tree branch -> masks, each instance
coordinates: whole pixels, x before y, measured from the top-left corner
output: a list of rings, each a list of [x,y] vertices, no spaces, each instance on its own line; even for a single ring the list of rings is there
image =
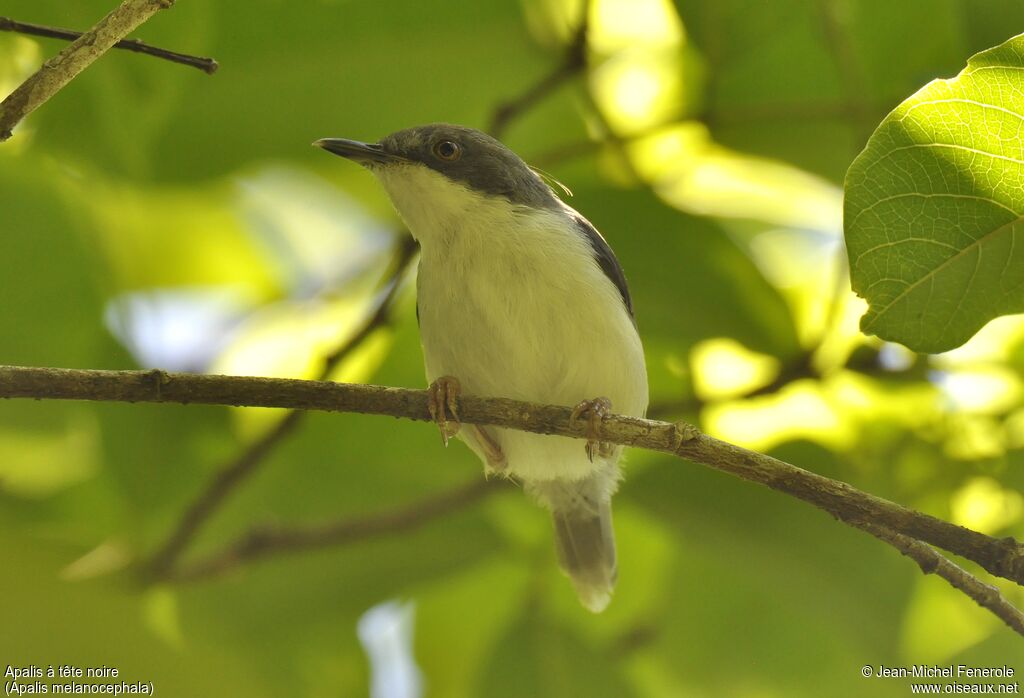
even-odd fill
[[[153,555],[147,566],[149,575],[158,578],[168,575],[179,557],[204,524],[242,482],[252,475],[269,453],[301,424],[306,412],[294,409],[244,449],[241,453],[219,469],[207,486],[185,512],[172,533]],[[341,346],[326,358],[318,380],[326,380],[337,366],[379,328],[388,323],[393,302],[403,276],[414,255],[416,248],[411,237],[407,236],[399,245],[388,281],[390,286],[374,311],[357,331]]]
[[[474,503],[502,489],[505,483],[500,480],[473,479],[473,481],[450,490],[428,496],[399,509],[356,518],[346,518],[316,526],[281,528],[266,526],[255,527],[236,542],[209,556],[175,570],[168,570],[163,579],[176,582],[192,582],[220,576],[241,565],[277,554],[294,553],[337,545],[348,544],[383,535],[404,532],[416,529],[428,522]]]
[[[861,375],[888,381],[907,381],[923,378],[929,366],[927,355],[916,354],[908,366],[898,369],[883,368],[879,362],[879,350],[865,346],[857,350],[841,365],[824,372],[815,367],[814,362],[817,347],[807,350],[784,362],[778,374],[766,384],[747,390],[741,394],[720,399],[721,402],[753,399],[759,397],[776,394],[795,382],[806,379],[823,380],[830,371],[843,370],[855,372]],[[716,401],[708,400],[692,392],[692,385],[690,393],[683,398],[650,403],[647,413],[649,417],[661,420],[698,411]]]
[[[840,482],[700,433],[694,426],[612,415],[604,419],[598,433],[599,440],[666,453],[703,464],[790,495],[821,508],[849,525],[871,523],[914,538],[972,560],[993,574],[1024,585],[1024,547],[1011,537],[997,539],[907,508]],[[285,408],[374,414],[428,421],[427,391],[388,387],[287,379],[164,373],[160,371],[112,371],[0,366],[0,397],[207,404]],[[459,413],[465,423],[497,426],[539,433],[586,439],[587,424],[569,422],[569,407],[541,405],[500,398],[463,397],[459,400]]]
[[[174,0],[124,0],[120,6],[100,20],[97,24],[66,47],[56,56],[48,60],[31,76],[0,103],[0,142],[10,138],[13,128],[26,116],[43,104],[75,77],[119,41],[159,11],[172,6]]]
[[[924,574],[935,574],[946,580],[950,585],[964,593],[982,607],[993,613],[1019,634],[1024,635],[1024,614],[1005,599],[997,587],[983,582],[967,571],[936,552],[932,547],[899,533],[894,532],[884,527],[862,522],[858,527],[889,543],[904,555],[914,560]]]
[[[584,1],[582,9],[581,18],[572,40],[566,49],[563,59],[548,73],[518,96],[500,104],[494,109],[488,131],[494,138],[500,138],[511,121],[529,109],[565,82],[586,69],[586,56],[590,1]]]
[[[111,47],[148,55],[199,69],[209,74],[216,72],[219,67],[217,61],[211,58],[201,57],[175,52],[150,45],[136,39],[125,39],[116,43]],[[0,31],[9,31],[34,36],[67,40],[74,40],[82,37],[82,32],[18,21],[7,17],[0,17]]]

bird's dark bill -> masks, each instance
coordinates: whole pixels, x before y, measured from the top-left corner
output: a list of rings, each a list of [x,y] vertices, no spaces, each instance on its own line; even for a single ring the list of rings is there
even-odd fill
[[[332,153],[352,160],[361,164],[378,164],[402,162],[406,159],[385,151],[381,145],[340,138],[324,138],[314,142],[313,145],[320,147]]]

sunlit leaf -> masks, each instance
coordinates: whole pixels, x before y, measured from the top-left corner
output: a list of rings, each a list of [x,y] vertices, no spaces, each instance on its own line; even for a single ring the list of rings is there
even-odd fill
[[[951,503],[953,521],[970,528],[990,534],[994,534],[1003,527],[1019,520],[1024,509],[1024,500],[1019,492],[1002,488],[995,479],[983,477],[971,479],[954,496]]]
[[[695,388],[697,393],[703,397],[712,399],[735,396],[765,384],[779,372],[779,361],[773,357],[752,352],[733,340],[726,338],[713,338],[700,343],[691,351]]]
[[[36,70],[40,60],[40,53],[38,45],[29,38],[15,35],[0,36],[0,95],[6,95],[13,91],[18,85]],[[15,139],[13,143],[24,143],[24,134],[19,134],[19,138]]]
[[[184,644],[184,639],[180,623],[177,595],[172,589],[164,587],[157,587],[147,591],[143,598],[143,620],[153,634],[174,648],[180,650]]]
[[[748,218],[776,225],[838,234],[840,217],[840,192],[832,184],[786,163],[755,157],[723,147],[713,141],[707,128],[694,122],[687,122],[655,131],[633,141],[628,150],[636,169],[668,203],[684,211],[724,218]]]
[[[655,126],[666,123],[683,112],[687,93],[685,81],[691,77],[686,69],[687,63],[684,59],[685,33],[676,10],[668,0],[602,0],[591,3],[587,39],[588,49],[595,53],[594,68],[588,75],[594,98],[612,130],[621,135],[640,133]]]
[[[98,466],[98,436],[95,421],[84,414],[79,423],[69,423],[60,431],[50,430],[34,432],[23,427],[17,430],[0,428],[0,481],[4,490],[27,497],[42,497],[79,483],[95,474]]]
[[[1015,239],[1024,229],[1024,142],[1020,137],[1024,115],[1024,35],[970,58],[967,68],[954,79],[934,81],[904,102],[884,120],[850,168],[846,181],[845,222],[853,288],[871,304],[862,321],[862,330],[922,351],[939,352],[959,346],[994,316],[1024,311],[1024,247]]]
[[[226,182],[211,183],[203,187],[142,187],[93,175],[84,179],[71,179],[66,185],[76,202],[94,216],[97,228],[103,235],[93,242],[106,256],[112,269],[114,282],[121,288],[135,290],[141,287],[190,285],[194,286],[237,285],[242,293],[251,297],[265,298],[279,292],[283,281],[273,267],[273,256],[256,244],[234,204],[233,188]]]
[[[805,380],[789,385],[778,393],[750,400],[716,404],[706,409],[704,416],[707,432],[721,438],[757,450],[764,450],[793,439],[806,438],[840,449],[848,447],[856,436],[849,416],[838,405],[827,398],[813,381]]]

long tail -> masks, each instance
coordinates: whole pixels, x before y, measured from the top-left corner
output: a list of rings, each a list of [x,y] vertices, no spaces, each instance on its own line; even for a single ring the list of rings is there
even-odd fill
[[[579,481],[530,482],[527,489],[552,511],[556,548],[561,568],[571,579],[583,606],[595,613],[603,611],[610,601],[617,575],[616,557],[610,500],[618,478],[613,465]]]

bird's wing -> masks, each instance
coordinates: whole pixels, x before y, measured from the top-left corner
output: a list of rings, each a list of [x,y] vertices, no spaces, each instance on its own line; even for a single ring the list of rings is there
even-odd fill
[[[620,293],[624,305],[631,318],[635,319],[632,303],[626,280],[622,268],[609,245],[603,237],[592,224],[574,210],[570,210],[570,214],[576,225],[585,235],[589,241],[593,250],[596,261],[609,280],[614,284]]]

